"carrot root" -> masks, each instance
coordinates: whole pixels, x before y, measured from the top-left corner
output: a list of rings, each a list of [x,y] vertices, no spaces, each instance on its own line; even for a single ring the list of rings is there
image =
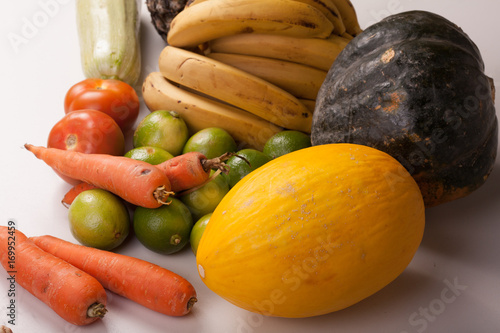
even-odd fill
[[[173,192],[177,192],[188,189],[205,182],[209,177],[209,171],[204,169],[201,160],[206,159],[203,154],[196,152],[189,152],[175,157],[155,166],[164,173],[169,180],[171,185],[171,189]]]
[[[172,316],[183,316],[189,313],[197,301],[196,291],[188,281],[179,275],[162,267],[140,259],[112,252],[97,249],[69,242],[52,236],[47,235],[29,238],[40,248],[66,261],[93,276],[107,289],[157,312]]]
[[[235,153],[229,152],[227,152],[222,155],[218,157],[210,159],[206,159],[201,161],[203,168],[208,171],[213,170],[211,169],[219,170],[222,172],[227,174],[229,171],[229,167],[224,162],[228,160],[229,158],[233,156],[237,156],[243,159],[249,163],[244,157],[240,156]]]
[[[154,191],[153,195],[159,204],[164,205],[166,205],[170,204],[170,200],[169,202],[168,199],[170,196],[175,194],[175,193],[166,189],[165,186],[160,186]]]
[[[197,301],[197,298],[196,297],[192,297],[188,300],[186,308],[186,313],[192,312],[191,311]]]
[[[232,156],[239,156],[234,153],[229,152],[215,158],[208,159],[202,154],[198,152],[189,152],[177,156],[155,166],[159,169],[166,175],[170,182],[171,186],[171,190],[175,193],[188,190],[199,187],[209,181],[211,170],[217,170],[227,174],[229,171],[229,167],[224,162]]]
[[[92,303],[87,310],[87,317],[92,318],[103,318],[104,316],[107,312],[107,310],[104,304],[100,303]]]
[[[15,277],[15,282],[47,305],[62,318],[73,325],[88,325],[105,316],[107,296],[104,288],[97,279],[63,260],[39,248],[20,231],[12,227],[0,226],[0,261],[5,270],[11,272],[14,268],[16,273],[9,273]],[[9,258],[12,246],[15,246],[15,265]]]
[[[88,154],[53,148],[41,147],[25,144],[25,148],[59,173],[68,177],[87,183],[115,194],[131,204],[148,208],[158,208],[163,204],[167,203],[167,197],[172,193],[168,177],[154,166],[148,163],[121,156],[115,156],[103,154]]]

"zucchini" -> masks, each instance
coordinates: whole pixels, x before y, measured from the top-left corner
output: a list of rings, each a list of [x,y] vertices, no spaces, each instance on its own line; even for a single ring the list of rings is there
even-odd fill
[[[76,0],[77,26],[80,48],[82,67],[84,75],[88,78],[117,79],[133,85],[138,81],[141,71],[141,61],[139,31],[140,27],[140,11],[141,5],[139,0]]]

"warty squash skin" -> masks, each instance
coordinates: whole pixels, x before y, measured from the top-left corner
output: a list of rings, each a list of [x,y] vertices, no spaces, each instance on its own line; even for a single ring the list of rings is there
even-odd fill
[[[329,144],[302,149],[275,159],[246,176],[229,191],[213,213],[200,241],[197,254],[198,271],[204,283],[219,296],[242,308],[268,316],[291,317],[307,317],[325,314],[348,307],[375,293],[399,276],[411,261],[422,239],[425,221],[423,198],[415,181],[402,165],[386,153],[363,145],[345,144]]]
[[[473,192],[485,182],[493,167],[497,155],[498,126],[494,103],[494,82],[484,74],[484,64],[477,46],[459,27],[442,17],[432,13],[421,11],[412,11],[393,15],[371,26],[350,42],[337,58],[330,70],[319,92],[314,113],[311,138],[313,145],[329,143],[355,143],[370,146],[386,152],[400,161],[415,178],[421,189],[426,205],[430,207],[461,198]]]

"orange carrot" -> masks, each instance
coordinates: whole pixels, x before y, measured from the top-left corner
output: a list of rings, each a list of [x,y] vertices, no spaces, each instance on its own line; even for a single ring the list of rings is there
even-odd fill
[[[227,172],[227,167],[223,162],[234,154],[226,153],[219,157],[211,159],[207,159],[204,155],[198,152],[189,152],[174,157],[155,166],[166,174],[170,182],[172,192],[178,192],[190,189],[201,185],[208,181],[210,177],[210,171],[213,169],[218,169],[224,172]]]
[[[98,188],[99,187],[94,186],[94,185],[83,182],[80,183],[75,185],[64,195],[64,196],[61,202],[67,207],[69,207],[76,197],[81,193],[87,190]]]
[[[155,167],[148,163],[121,156],[115,156],[103,154],[88,154],[53,148],[38,147],[25,143],[25,148],[31,152],[38,158],[42,160],[56,171],[64,175],[109,191],[121,197],[126,201],[132,204],[148,208],[158,208],[163,204],[167,204],[168,195],[172,194],[169,179]]]
[[[93,276],[107,289],[155,311],[172,316],[183,316],[190,312],[197,299],[194,287],[184,278],[164,268],[146,261],[116,253],[97,249],[71,243],[49,235],[43,236],[31,237],[34,243],[44,250],[72,264]]]
[[[9,275],[10,284],[16,283],[45,303],[60,316],[67,321],[76,325],[87,325],[103,317],[107,310],[105,306],[107,301],[105,289],[95,278],[59,258],[40,249],[21,232],[13,227],[0,226],[0,261]]]

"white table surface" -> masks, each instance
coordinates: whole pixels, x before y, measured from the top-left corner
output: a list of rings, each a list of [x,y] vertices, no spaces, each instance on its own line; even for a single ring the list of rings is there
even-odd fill
[[[109,293],[109,311],[104,319],[86,327],[77,327],[67,323],[40,301],[18,286],[14,300],[16,307],[15,326],[10,325],[14,332],[114,332],[201,332],[205,333],[226,332],[340,332],[399,333],[428,332],[481,333],[498,332],[500,327],[500,162],[498,160],[487,183],[468,197],[428,210],[425,236],[416,256],[404,273],[388,286],[373,296],[343,311],[308,319],[290,319],[263,317],[235,307],[206,288],[197,274],[194,256],[188,248],[178,254],[167,256],[152,253],[132,237],[118,252],[147,260],[168,268],[190,280],[197,290],[199,299],[192,313],[185,317],[175,318],[156,313],[121,297]],[[2,1],[0,8],[0,82],[1,88],[0,171],[0,225],[7,225],[8,220],[15,220],[17,228],[29,236],[50,234],[76,243],[69,230],[66,209],[59,202],[69,187],[48,167],[22,148],[25,142],[45,146],[49,130],[63,116],[63,100],[68,87],[84,78],[81,70],[73,0],[25,0],[20,1]],[[477,44],[483,55],[487,74],[498,81],[500,77],[499,16],[500,2],[493,0],[466,1],[462,0],[353,0],[363,29],[389,14],[416,9],[428,10],[442,15],[459,25]],[[143,4],[142,13],[142,32],[143,76],[157,69],[157,57],[165,45],[150,23],[149,13]],[[9,303],[7,273],[0,273],[0,324],[7,324]],[[15,35],[26,39],[15,48],[9,38]],[[27,23],[37,23],[36,30],[26,30]],[[142,104],[140,120],[149,112]]]

